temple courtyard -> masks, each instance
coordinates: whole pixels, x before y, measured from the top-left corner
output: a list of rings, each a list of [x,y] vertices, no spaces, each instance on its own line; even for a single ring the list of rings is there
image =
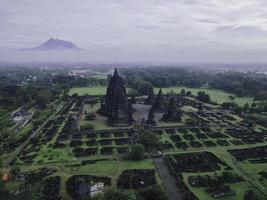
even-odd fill
[[[125,190],[131,189],[135,190],[157,184],[166,189],[172,199],[185,199],[190,200],[200,199],[210,200],[219,198],[224,200],[243,199],[245,193],[251,190],[264,199],[267,194],[266,162],[267,158],[267,127],[262,125],[244,120],[239,116],[217,106],[201,102],[192,96],[182,95],[177,92],[170,94],[163,90],[157,89],[154,95],[129,97],[116,69],[103,96],[100,90],[81,95],[77,95],[72,91],[65,100],[58,104],[58,111],[53,117],[49,118],[40,131],[13,159],[9,160],[9,164],[19,166],[21,170],[15,184],[10,183],[9,188],[16,187],[21,184],[33,184],[37,191],[39,181],[48,176],[49,178],[44,180],[42,195],[51,195],[48,190],[53,190],[55,199],[80,199],[86,195],[93,195],[95,191],[101,192],[107,188],[114,187]],[[143,143],[144,134],[153,134],[159,141],[156,147],[152,149],[151,143],[144,145],[146,149],[144,159],[138,161],[129,159],[125,156],[131,151],[132,145]],[[168,184],[165,177],[169,177],[173,185]]]

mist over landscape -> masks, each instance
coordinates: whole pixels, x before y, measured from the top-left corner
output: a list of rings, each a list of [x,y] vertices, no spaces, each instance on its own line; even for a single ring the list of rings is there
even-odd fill
[[[85,0],[22,0],[0,0],[0,200],[267,200],[267,0]]]
[[[266,5],[265,0],[221,1],[208,0],[204,2],[196,0],[168,1],[157,1],[153,0],[141,1],[121,1],[115,0],[107,1],[72,1],[66,0],[58,2],[50,0],[43,2],[25,0],[23,4],[12,1],[1,0],[0,14],[1,18],[0,23],[1,30],[0,37],[0,61],[11,62],[49,61],[76,62],[115,62],[188,62],[192,63],[199,62],[220,62],[227,63],[250,62],[266,63],[267,44]],[[50,37],[71,42],[79,47],[81,51],[72,51],[64,49],[59,50],[36,52],[22,50],[32,48],[46,42]]]

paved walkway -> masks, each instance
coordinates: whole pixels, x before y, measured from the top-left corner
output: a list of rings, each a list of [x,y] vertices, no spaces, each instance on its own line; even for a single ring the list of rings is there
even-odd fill
[[[183,200],[183,196],[180,191],[179,191],[177,186],[175,183],[175,179],[171,176],[167,167],[163,159],[161,158],[155,158],[153,159],[156,167],[156,169],[160,176],[162,183],[162,184],[165,188],[169,196],[170,200]]]

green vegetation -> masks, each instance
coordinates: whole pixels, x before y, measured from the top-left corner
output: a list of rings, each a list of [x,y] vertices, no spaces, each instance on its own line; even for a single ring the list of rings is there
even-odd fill
[[[224,102],[228,102],[230,101],[235,102],[238,104],[242,105],[242,106],[248,103],[251,105],[253,101],[253,98],[251,97],[237,97],[236,95],[222,91],[214,89],[200,88],[193,88],[178,86],[174,87],[164,88],[162,88],[162,92],[165,94],[172,91],[176,93],[180,93],[182,89],[185,89],[187,91],[191,91],[192,94],[196,96],[199,91],[204,91],[205,93],[210,95],[212,101],[222,104]],[[155,88],[154,91],[156,93],[158,92],[159,88]],[[230,98],[230,96],[234,96],[236,98],[232,99]]]
[[[19,192],[22,198],[31,199],[44,191],[43,185],[51,178],[60,177],[59,195],[64,199],[71,199],[66,187],[67,180],[74,175],[86,175],[109,178],[110,186],[105,186],[105,192],[94,199],[136,199],[136,197],[147,199],[163,200],[167,199],[166,194],[162,186],[168,187],[160,171],[163,167],[156,162],[161,160],[163,165],[167,163],[159,157],[172,157],[174,163],[179,163],[173,158],[177,155],[191,153],[193,158],[191,164],[189,156],[175,167],[179,168],[185,163],[185,169],[167,174],[171,176],[177,173],[180,177],[174,177],[174,181],[181,180],[189,190],[201,200],[209,200],[213,199],[206,189],[214,187],[205,185],[198,188],[191,184],[188,178],[194,176],[226,177],[232,174],[242,177],[241,181],[223,183],[236,193],[232,196],[220,198],[224,200],[265,199],[267,181],[264,177],[266,170],[266,158],[262,151],[250,153],[251,158],[239,160],[227,150],[261,147],[266,145],[266,117],[263,113],[266,109],[266,105],[263,78],[253,74],[249,75],[239,74],[223,74],[211,75],[197,71],[177,70],[170,72],[170,68],[162,69],[136,69],[137,72],[125,69],[123,78],[128,86],[128,96],[137,101],[133,107],[135,111],[133,115],[135,121],[133,125],[116,127],[107,124],[108,118],[98,113],[103,97],[106,92],[107,71],[100,72],[86,78],[71,76],[65,71],[57,70],[37,71],[20,76],[14,74],[10,82],[6,77],[0,76],[1,85],[0,100],[0,159],[1,175],[8,174],[9,180],[4,184],[0,181],[0,197],[4,198],[8,195]],[[150,94],[152,89],[156,94],[161,87],[164,94],[171,94],[178,93],[183,95],[178,97],[173,95],[174,103],[181,111],[181,121],[162,121],[162,115],[167,111],[163,109],[154,113],[156,124],[152,126],[145,121],[149,111],[152,107],[151,103],[143,103],[143,95]],[[123,191],[117,190],[118,179],[125,170],[136,170],[155,173],[156,183],[137,190]],[[55,170],[52,175],[46,175],[43,179],[32,180],[31,184],[25,183],[15,179],[22,171],[27,173],[44,167]],[[23,112],[30,116],[29,121],[24,127],[20,127],[12,120],[11,111],[15,111],[19,106],[23,107]],[[212,153],[215,157],[204,157],[196,162],[197,154],[202,152]],[[215,166],[216,157],[220,164],[215,170],[206,170],[207,166]],[[170,96],[163,96],[164,105],[169,102]],[[223,82],[221,76],[230,81],[228,86]],[[131,181],[134,176],[131,171],[128,176]],[[198,166],[195,171],[188,168]],[[237,85],[240,90],[235,89],[232,85]],[[264,92],[259,93],[258,85]],[[76,189],[81,186],[77,181]],[[244,155],[250,155],[249,149]],[[236,84],[231,80],[237,78]],[[220,84],[216,84],[214,80],[218,80]],[[247,84],[248,91],[244,91]],[[31,78],[27,79],[35,75],[36,79]],[[165,171],[171,170],[170,166]],[[186,87],[176,86],[185,85]],[[243,97],[247,95],[252,97]]]
[[[102,86],[94,86],[90,87],[77,87],[71,88],[68,94],[70,95],[70,96],[74,94],[83,95],[104,95],[106,92],[106,87]]]
[[[143,160],[144,158],[145,151],[145,147],[143,145],[139,144],[134,144],[136,145],[132,145],[131,148],[131,149],[128,155],[128,158],[132,160]]]
[[[249,102],[250,106],[253,102],[253,98],[251,97],[237,97],[236,95],[218,90],[213,89],[201,88],[191,88],[179,86],[174,87],[162,88],[162,92],[165,94],[169,92],[171,92],[180,93],[183,88],[187,91],[191,91],[192,94],[196,96],[199,91],[204,91],[205,93],[210,95],[212,101],[213,101],[220,104],[224,102],[235,102],[238,104],[242,105],[242,106]],[[71,88],[68,94],[71,95],[75,94],[82,95],[104,95],[106,91],[106,87],[102,86],[96,86],[94,87],[77,87]],[[158,92],[159,88],[155,88],[154,91],[156,93]],[[229,96],[234,96],[235,98],[233,99]]]

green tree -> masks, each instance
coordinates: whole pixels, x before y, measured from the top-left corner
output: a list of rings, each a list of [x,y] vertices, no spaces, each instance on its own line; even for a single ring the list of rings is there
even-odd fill
[[[254,191],[250,190],[246,191],[246,192],[244,196],[244,200],[260,200],[260,198],[256,195]]]
[[[243,107],[243,111],[246,112],[249,110],[249,104],[247,102]]]
[[[87,123],[89,124],[85,124],[81,126],[81,130],[93,130],[95,126],[94,125],[94,124]]]
[[[96,118],[96,114],[94,113],[89,113],[86,115],[86,119],[90,121],[94,120]]]
[[[129,159],[134,160],[143,160],[144,158],[145,151],[145,147],[141,144],[136,144],[134,145],[133,146],[132,144],[131,149],[129,153]]]
[[[183,97],[186,93],[185,89],[183,88],[181,91],[181,95],[183,95]]]
[[[138,93],[142,94],[143,95],[147,95],[152,92],[153,88],[153,86],[150,82],[146,81],[139,81],[138,83],[138,87],[137,89]]]
[[[148,200],[167,200],[169,199],[166,192],[161,186],[157,185],[151,185],[153,186],[149,186],[144,189],[139,191],[139,195],[143,198],[141,199]]]
[[[159,149],[161,145],[160,138],[157,134],[154,133],[149,130],[145,129],[141,127],[139,128],[140,138],[140,143],[144,145],[148,150]]]
[[[134,193],[130,191],[126,192],[118,191],[120,190],[110,189],[112,190],[108,190],[104,195],[103,200],[136,200],[136,197]]]
[[[44,92],[42,93],[40,93],[36,98],[36,102],[39,107],[43,109],[44,108],[46,108],[46,106],[49,102],[49,99],[50,95],[48,93]]]
[[[197,95],[197,99],[200,101],[204,102],[205,103],[209,103],[210,101],[210,96],[203,91],[199,91]]]
[[[191,91],[187,91],[186,94],[188,96],[192,96],[192,95]]]
[[[11,173],[13,176],[17,176],[20,172],[20,168],[18,166],[14,166],[13,168],[12,166]]]
[[[131,95],[138,96],[139,95],[138,91],[134,89],[130,89],[127,93],[129,96],[133,96]]]
[[[222,108],[225,109],[234,109],[239,106],[238,105],[238,104],[234,102],[223,102],[221,105]]]

